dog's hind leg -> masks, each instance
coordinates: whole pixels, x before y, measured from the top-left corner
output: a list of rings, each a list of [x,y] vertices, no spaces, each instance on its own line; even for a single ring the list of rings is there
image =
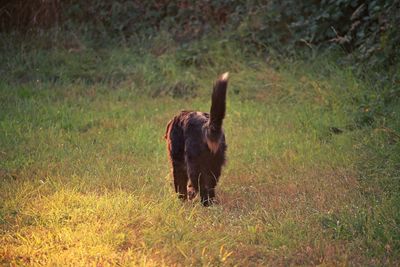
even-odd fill
[[[183,131],[178,122],[179,122],[176,117],[168,123],[165,137],[167,141],[168,154],[171,162],[173,175],[175,192],[179,194],[179,198],[183,199],[187,199],[187,188],[188,178],[187,171],[184,158],[184,140]]]
[[[202,178],[201,183],[200,191],[201,201],[204,206],[208,206],[215,202],[215,194],[216,180],[210,173],[210,171],[205,171],[204,169],[203,174],[204,174]]]
[[[215,189],[216,184],[211,179],[210,175],[204,170],[202,170],[201,166],[194,161],[190,162],[190,160],[187,165],[189,178],[188,191],[189,199],[192,199],[199,191],[201,199],[201,203],[205,206],[209,206],[214,202],[215,194]]]
[[[201,174],[199,165],[194,162],[190,160],[187,160],[187,171],[189,179],[188,186],[188,190],[187,188],[189,199],[191,199],[195,198],[195,197],[199,191],[200,186],[201,182]]]
[[[179,197],[180,198],[184,200],[187,199],[187,188],[188,180],[187,171],[185,167],[184,163],[178,162],[180,163],[173,163],[173,170],[174,182],[175,192],[178,193]]]

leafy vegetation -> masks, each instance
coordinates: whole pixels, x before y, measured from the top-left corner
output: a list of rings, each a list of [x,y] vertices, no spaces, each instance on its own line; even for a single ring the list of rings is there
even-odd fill
[[[294,48],[305,47],[315,50],[321,47],[340,47],[360,60],[387,67],[397,63],[399,59],[399,45],[400,0],[376,0],[367,2],[358,0],[297,1],[291,0],[245,1],[241,0],[227,1],[188,1],[184,0],[166,1],[106,1],[102,0],[80,1],[73,0],[63,1],[54,0],[46,1],[26,1],[20,0],[2,4],[0,25],[5,30],[13,30],[17,29],[25,31],[56,27],[75,34],[85,33],[96,39],[113,38],[125,43],[140,35],[151,36],[157,35],[162,30],[169,32],[176,40],[188,41],[216,31],[220,34],[227,35],[242,42],[247,46],[251,45],[258,51],[273,49],[293,55]]]

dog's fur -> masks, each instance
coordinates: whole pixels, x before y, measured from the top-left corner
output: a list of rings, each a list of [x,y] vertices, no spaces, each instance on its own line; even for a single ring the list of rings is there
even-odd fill
[[[226,103],[226,94],[228,79],[228,73],[224,73],[217,80],[213,88],[212,99],[210,114],[201,112],[191,111],[183,111],[168,122],[166,130],[165,138],[167,142],[168,155],[172,165],[172,171],[175,189],[181,199],[193,199],[200,191],[201,202],[206,206],[210,205],[215,199],[215,188],[221,174],[221,170],[225,160],[225,153],[227,148],[222,127],[222,123],[225,115]]]

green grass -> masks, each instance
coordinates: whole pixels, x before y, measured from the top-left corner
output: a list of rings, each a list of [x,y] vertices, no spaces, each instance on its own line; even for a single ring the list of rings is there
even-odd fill
[[[323,58],[302,62],[274,61],[267,64],[260,59],[244,56],[232,45],[216,41],[201,41],[188,48],[180,48],[170,40],[165,43],[161,37],[148,49],[130,48],[72,51],[65,49],[16,49],[8,54],[2,53],[0,132],[0,263],[6,265],[116,265],[196,265],[395,265],[400,264],[399,123],[399,107],[392,106],[390,116],[377,116],[373,123],[363,125],[359,120],[369,112],[362,101],[371,90],[345,67],[340,67]],[[220,203],[206,209],[196,202],[181,203],[173,192],[163,137],[167,121],[183,108],[208,111],[212,81],[223,71],[231,71],[226,117],[224,124],[228,145],[228,160],[216,192]],[[333,134],[332,127],[343,129],[341,134]]]

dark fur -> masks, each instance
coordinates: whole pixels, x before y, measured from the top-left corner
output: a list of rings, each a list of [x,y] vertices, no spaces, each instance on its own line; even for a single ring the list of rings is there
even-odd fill
[[[165,137],[167,144],[168,153],[172,166],[172,171],[175,189],[181,199],[193,199],[199,191],[200,192],[201,202],[206,206],[210,205],[214,200],[215,196],[215,188],[218,182],[225,159],[225,153],[227,148],[223,131],[222,124],[225,114],[225,103],[227,84],[227,74],[223,74],[216,82],[213,89],[211,109],[210,114],[201,112],[189,111],[183,111],[168,122]]]

